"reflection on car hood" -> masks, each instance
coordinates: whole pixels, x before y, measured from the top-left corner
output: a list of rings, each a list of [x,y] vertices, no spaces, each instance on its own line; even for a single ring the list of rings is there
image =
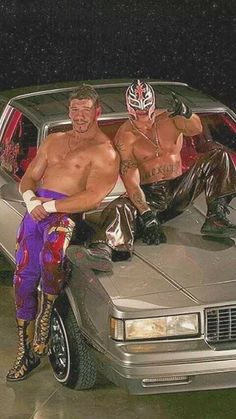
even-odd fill
[[[167,236],[167,243],[156,246],[148,246],[140,242],[135,242],[135,252],[131,260],[123,262],[115,262],[112,275],[101,276],[100,280],[114,303],[119,308],[129,310],[157,309],[167,307],[172,308],[221,303],[222,302],[231,302],[236,300],[236,269],[235,242],[231,239],[206,239],[199,232],[204,219],[204,204],[201,196],[196,204],[188,209],[182,214],[164,225],[164,230]],[[236,215],[232,214],[235,223]]]

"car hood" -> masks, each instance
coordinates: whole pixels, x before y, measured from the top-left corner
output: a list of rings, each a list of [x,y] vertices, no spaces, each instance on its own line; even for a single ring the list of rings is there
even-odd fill
[[[235,242],[231,239],[211,239],[203,237],[199,231],[204,221],[205,204],[202,196],[197,202],[183,213],[165,224],[164,228],[167,238],[167,243],[157,246],[153,245],[149,246],[140,242],[136,242],[134,256],[128,261],[114,263],[113,274],[98,277],[117,308],[130,311],[136,310],[187,307],[225,303],[236,301],[236,269]],[[236,214],[232,215],[236,224]]]

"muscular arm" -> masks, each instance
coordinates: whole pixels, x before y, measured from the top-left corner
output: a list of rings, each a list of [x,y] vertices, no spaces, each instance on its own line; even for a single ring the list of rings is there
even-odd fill
[[[47,165],[47,146],[48,142],[46,139],[41,146],[39,148],[37,154],[28,167],[20,182],[20,189],[21,193],[23,193],[27,190],[31,190],[35,192],[37,187],[38,182],[41,180],[46,169]]]
[[[193,113],[191,117],[188,119],[182,116],[177,116],[173,118],[173,121],[177,129],[182,133],[187,136],[191,136],[199,134],[202,132],[202,125],[200,119],[197,115]]]
[[[23,196],[29,193],[25,191],[34,192],[36,191],[38,183],[42,178],[44,174],[48,164],[47,155],[47,151],[48,143],[55,137],[55,133],[47,137],[39,148],[37,154],[28,167],[20,182],[19,189],[23,197],[26,204],[27,209],[31,216],[35,221],[39,221],[44,219],[48,214],[45,210],[41,202],[48,200],[44,198],[36,198],[33,194],[32,198]],[[34,203],[31,205],[31,201]]]
[[[121,134],[118,131],[115,141],[116,146],[121,158],[121,168],[120,168],[122,180],[123,180],[129,198],[141,214],[150,209],[148,205],[144,194],[140,186],[140,178],[139,171],[135,157],[133,151],[132,139],[129,133]]]
[[[119,158],[116,152],[111,147],[110,149],[104,150],[104,149],[97,153],[93,161],[91,161],[91,165],[90,172],[87,179],[85,190],[69,197],[58,200],[55,201],[56,210],[59,212],[73,213],[82,212],[97,208],[102,201],[114,187],[118,177],[119,171]]]

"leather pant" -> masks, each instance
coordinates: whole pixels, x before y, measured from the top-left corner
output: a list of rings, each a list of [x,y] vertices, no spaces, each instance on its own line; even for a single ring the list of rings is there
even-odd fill
[[[156,212],[158,219],[162,222],[174,217],[179,214],[203,192],[205,192],[206,201],[208,205],[217,198],[229,195],[231,199],[236,193],[236,170],[229,153],[223,149],[217,148],[200,156],[193,166],[180,176],[174,179],[160,181],[149,184],[140,185],[152,210]],[[129,256],[132,253],[134,241],[139,235],[139,219],[137,210],[127,196],[123,195],[109,204],[102,212],[98,228],[93,238],[92,243],[105,243],[115,251],[120,252],[127,252]]]

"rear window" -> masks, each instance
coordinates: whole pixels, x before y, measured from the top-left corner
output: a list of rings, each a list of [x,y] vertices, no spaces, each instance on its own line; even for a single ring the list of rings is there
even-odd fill
[[[199,114],[203,127],[203,131],[201,134],[190,137],[185,135],[183,148],[181,153],[184,171],[188,169],[195,161],[199,155],[207,151],[210,143],[215,142],[219,143],[228,148],[236,152],[236,122],[226,113],[216,113],[211,112],[207,113],[203,113]],[[114,120],[108,119],[110,120],[103,120],[99,121],[99,125],[105,134],[106,134],[113,140],[118,129],[125,119]],[[48,132],[50,133],[62,131],[67,131],[73,128],[72,127],[71,123],[63,123],[56,126],[50,127]],[[236,163],[236,154],[232,152],[232,158]]]
[[[31,121],[19,111],[15,109],[12,109],[6,125],[2,134],[0,145],[0,165],[4,170],[15,178],[21,178],[25,172],[29,164],[37,153],[37,145],[38,131]]]
[[[118,120],[103,120],[99,121],[99,125],[103,132],[112,140],[113,140],[117,131],[120,126],[125,120],[126,119],[120,119]],[[64,123],[58,125],[49,127],[48,131],[48,135],[56,132],[64,132],[68,131],[72,129],[72,124],[70,123]]]
[[[228,114],[224,113],[211,113],[207,114],[200,115],[204,131],[204,134],[206,141],[214,141],[219,143],[235,151],[236,151],[236,123]]]
[[[181,152],[183,169],[185,171],[194,163],[198,156],[210,149],[212,143],[217,143],[221,144],[234,152],[232,152],[231,156],[234,162],[236,163],[236,141],[236,123],[228,114],[224,113],[207,113],[205,114],[199,114],[202,123],[203,129],[202,133],[191,137],[185,136],[184,139],[184,144]]]

